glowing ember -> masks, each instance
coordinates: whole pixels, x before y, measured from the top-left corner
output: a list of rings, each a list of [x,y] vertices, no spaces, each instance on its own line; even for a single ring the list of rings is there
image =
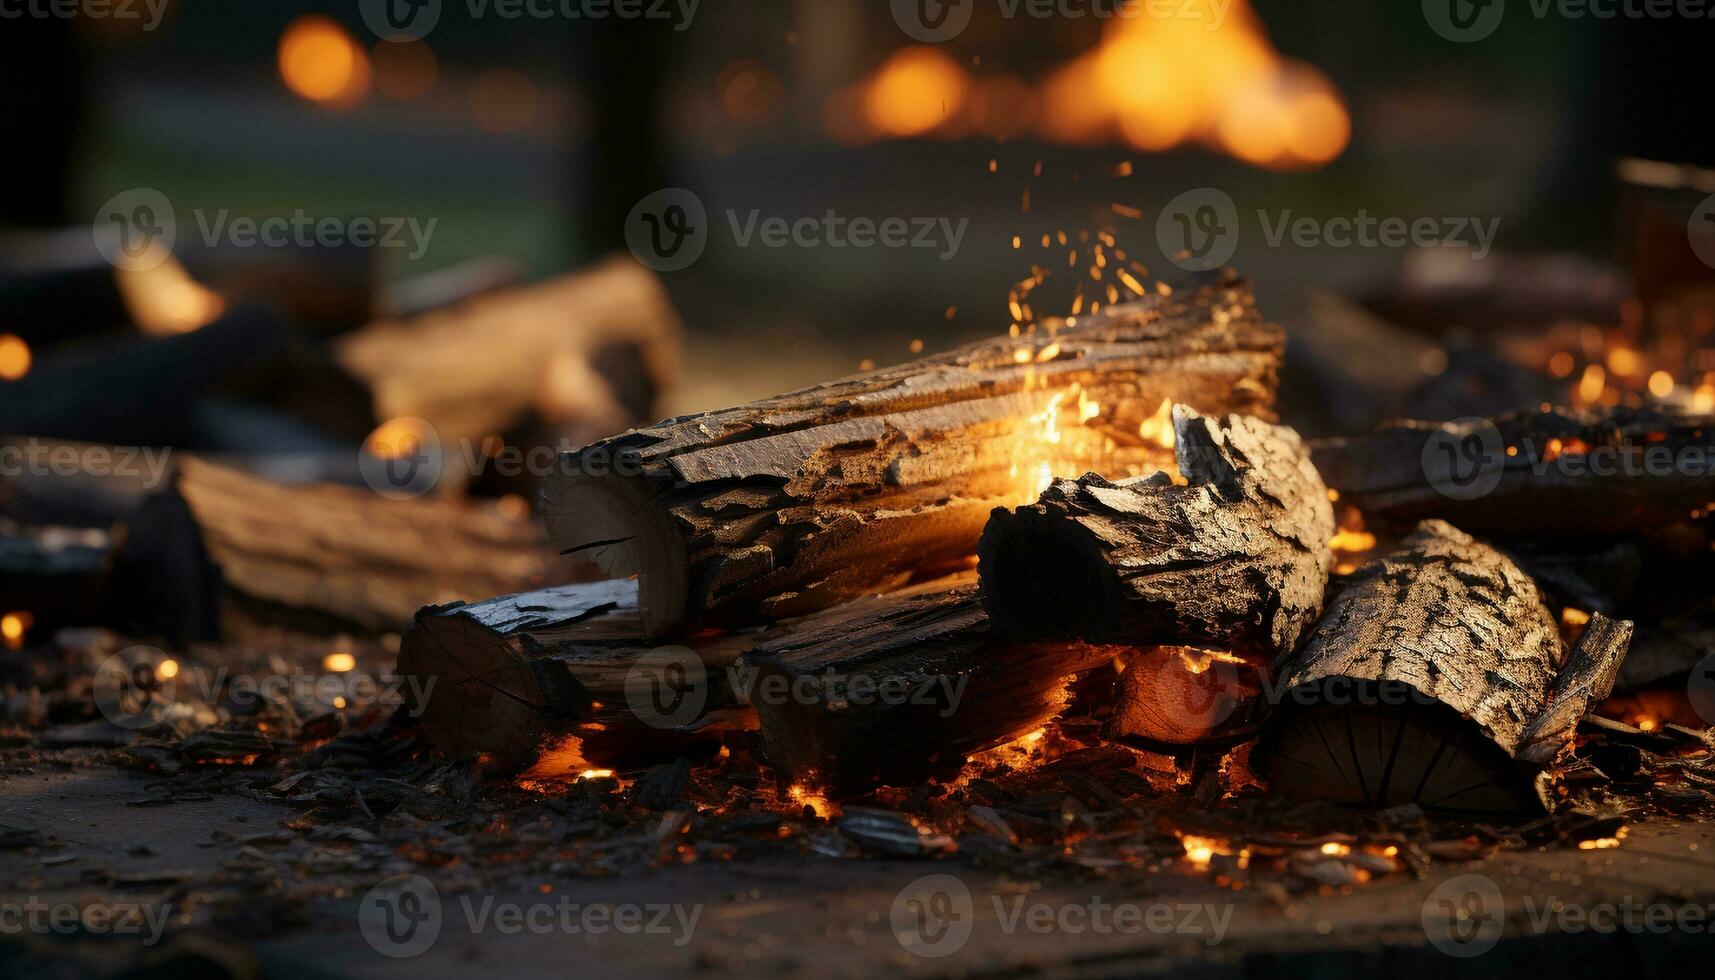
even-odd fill
[[[341,673],[348,672],[354,669],[356,665],[356,659],[352,654],[345,652],[334,652],[326,655],[323,659],[322,663],[324,670],[333,673]]]
[[[840,809],[835,804],[817,790],[795,783],[788,788],[788,798],[799,807],[809,807],[817,817],[827,819],[839,815]]]
[[[1229,843],[1219,838],[1180,834],[1180,840],[1185,852],[1186,859],[1199,870],[1207,870],[1215,855],[1230,855],[1232,852]]]
[[[581,736],[573,735],[564,737],[547,747],[530,767],[518,776],[517,784],[521,789],[546,794],[563,792],[568,784],[583,781],[602,779],[617,779],[614,770],[594,766],[583,757]],[[621,787],[625,785],[624,780],[619,780]]]

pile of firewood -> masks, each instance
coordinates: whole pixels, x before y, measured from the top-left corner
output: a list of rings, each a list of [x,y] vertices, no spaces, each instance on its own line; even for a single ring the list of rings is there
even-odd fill
[[[1439,429],[1412,425],[1311,446],[1273,419],[1285,336],[1258,313],[1247,285],[1229,275],[1171,293],[748,405],[632,430],[569,455],[545,488],[544,514],[553,548],[597,563],[610,581],[424,608],[401,640],[399,671],[431,694],[411,707],[436,750],[510,772],[572,776],[667,762],[746,730],[784,783],[838,798],[955,779],[970,758],[1027,737],[1077,703],[1106,718],[1103,738],[1160,751],[1239,746],[1277,797],[1478,815],[1518,813],[1550,802],[1541,773],[1565,757],[1586,714],[1611,694],[1634,628],[1595,609],[1569,630],[1561,576],[1568,539],[1637,535],[1666,521],[1698,520],[1715,494],[1708,478],[1540,474],[1543,453],[1715,446],[1708,420],[1621,410],[1498,418],[1491,428],[1512,448],[1488,496],[1443,495],[1426,445]],[[1332,544],[1343,531],[1331,501],[1357,502],[1388,544],[1339,571]]]

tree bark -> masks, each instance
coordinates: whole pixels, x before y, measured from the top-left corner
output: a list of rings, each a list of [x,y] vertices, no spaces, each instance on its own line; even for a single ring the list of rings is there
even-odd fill
[[[1715,455],[1715,415],[1664,414],[1653,410],[1617,409],[1533,411],[1454,423],[1399,422],[1370,435],[1321,441],[1313,446],[1313,458],[1330,486],[1361,510],[1372,527],[1408,527],[1420,519],[1442,518],[1474,533],[1541,539],[1627,534],[1704,515],[1715,498],[1715,482],[1710,475]]]
[[[658,636],[678,629],[800,614],[920,577],[933,577],[968,561],[990,508],[1033,499],[1054,472],[1142,473],[1164,466],[1166,453],[1139,431],[1167,400],[1221,413],[1270,414],[1283,345],[1282,333],[1257,315],[1249,288],[1231,279],[1058,324],[1031,336],[981,342],[940,355],[728,410],[677,419],[597,443],[565,458],[547,484],[544,514],[553,542],[565,552],[590,554],[611,575],[639,575],[646,632]]]
[[[573,775],[586,768],[622,768],[654,759],[728,730],[755,728],[755,717],[738,703],[728,671],[754,639],[733,635],[699,639],[680,647],[658,647],[642,638],[635,581],[621,580],[553,588],[479,602],[424,608],[402,638],[397,671],[427,696],[408,705],[435,749],[449,756],[482,755],[502,771],[532,770],[540,776]]]
[[[978,548],[984,601],[998,631],[1024,639],[1077,638],[1100,643],[1204,646],[1264,660],[1291,649],[1320,613],[1330,565],[1335,522],[1326,490],[1295,431],[1248,417],[1205,418],[1181,406],[1174,411],[1178,466],[1188,485],[1176,485],[1166,472],[1115,484],[1094,474],[1056,481],[1034,505],[994,511]]]
[[[1632,624],[1594,616],[1577,651],[1569,656],[1533,582],[1501,553],[1441,521],[1426,521],[1392,554],[1358,569],[1300,651],[1288,657],[1278,670],[1281,709],[1270,722],[1264,749],[1272,790],[1291,799],[1315,799],[1380,808],[1415,802],[1427,809],[1473,813],[1513,811],[1530,807],[1529,775],[1569,741],[1585,708],[1606,695],[1625,653]]]
[[[771,763],[796,784],[820,787],[837,796],[857,795],[880,785],[917,785],[933,777],[952,778],[969,755],[1008,742],[1047,722],[1065,708],[1074,675],[1112,660],[1117,651],[1083,644],[1015,644],[999,641],[991,631],[974,587],[933,584],[883,596],[857,600],[788,625],[783,635],[767,637],[743,658],[750,701],[761,721],[763,752]]]
[[[327,484],[292,486],[276,483],[200,459],[180,456],[172,489],[148,501],[132,521],[122,560],[133,580],[161,597],[203,596],[220,610],[216,617],[206,611],[187,617],[204,623],[217,618],[223,634],[258,624],[279,625],[305,632],[388,632],[405,629],[421,606],[506,593],[567,580],[576,569],[546,548],[540,531],[530,520],[506,516],[496,509],[425,498],[395,501],[365,490]]]

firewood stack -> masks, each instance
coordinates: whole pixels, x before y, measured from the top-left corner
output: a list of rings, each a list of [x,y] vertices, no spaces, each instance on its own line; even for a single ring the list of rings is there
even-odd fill
[[[1312,448],[1272,418],[1283,336],[1258,315],[1248,288],[1230,275],[1175,293],[755,403],[628,432],[570,454],[546,488],[545,518],[556,549],[597,562],[614,581],[423,609],[401,643],[399,670],[433,691],[415,707],[434,746],[509,771],[605,771],[668,761],[742,731],[786,784],[838,798],[956,779],[969,759],[1033,734],[1075,704],[1104,718],[1103,737],[1140,750],[1179,753],[1250,743],[1274,794],[1378,808],[1407,803],[1464,814],[1525,811],[1544,802],[1537,774],[1563,754],[1586,712],[1609,696],[1633,626],[1598,614],[1569,645],[1535,582],[1505,553],[1440,520],[1423,523],[1393,551],[1346,576],[1333,574],[1336,520],[1321,460],[1338,459],[1339,484],[1380,494],[1407,480],[1396,460],[1423,448],[1402,429],[1379,434],[1378,474],[1366,474],[1356,442]],[[1634,528],[1676,490],[1648,494],[1611,524]],[[1400,491],[1385,512],[1434,516],[1435,501]]]

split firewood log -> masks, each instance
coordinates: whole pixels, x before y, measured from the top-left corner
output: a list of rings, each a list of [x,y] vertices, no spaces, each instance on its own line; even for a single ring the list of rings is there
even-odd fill
[[[1409,527],[1420,519],[1443,518],[1471,532],[1537,539],[1627,534],[1706,515],[1715,499],[1715,416],[1628,408],[1520,412],[1491,419],[1444,423],[1400,421],[1369,435],[1320,441],[1313,446],[1313,457],[1325,480],[1373,526]]]
[[[1189,485],[1178,485],[1165,473],[1115,484],[1091,473],[1077,480],[1057,480],[1034,505],[995,511],[978,546],[984,602],[1000,634],[1023,639],[1071,638],[1144,647],[1126,656],[1109,737],[1130,735],[1171,745],[1230,739],[1249,733],[1260,716],[1263,673],[1276,654],[1292,649],[1320,613],[1332,557],[1329,542],[1336,526],[1326,490],[1296,432],[1252,418],[1207,419],[1181,407],[1174,411],[1178,465]]]
[[[733,730],[754,729],[756,717],[737,700],[729,671],[755,638],[731,634],[689,640],[685,646],[658,646],[642,638],[635,580],[620,580],[552,588],[478,602],[425,607],[402,637],[397,672],[426,696],[406,706],[420,721],[431,746],[448,756],[481,755],[500,771],[532,770],[542,776],[573,775],[588,768],[623,768],[677,752],[685,746]]]
[[[1112,661],[1117,651],[1080,643],[1014,644],[996,639],[969,578],[959,586],[936,583],[843,604],[783,626],[784,633],[767,636],[743,657],[749,700],[760,718],[763,754],[795,784],[819,787],[837,797],[859,794],[880,785],[917,785],[932,777],[951,778],[970,755],[1023,736],[1059,714],[1068,705],[1074,675]]]
[[[405,629],[421,606],[512,592],[566,581],[579,569],[550,552],[536,523],[498,508],[430,498],[390,499],[366,490],[328,484],[288,486],[207,461],[180,455],[170,489],[147,500],[127,525],[121,564],[130,586],[159,606],[165,621],[194,624],[187,639],[213,639],[214,625],[227,638],[256,626],[278,626],[305,633],[388,632]]]
[[[1034,499],[1053,472],[1146,473],[1165,466],[1167,454],[1145,431],[1166,403],[1186,403],[1210,412],[1270,415],[1283,345],[1281,332],[1258,316],[1248,285],[1227,279],[1061,323],[1021,338],[1002,338],[728,410],[678,419],[608,439],[567,456],[546,485],[544,515],[553,542],[564,552],[591,555],[611,575],[639,575],[645,628],[651,635],[733,621],[783,618],[951,570],[968,560],[990,508]]]
[[[431,423],[443,441],[468,440],[474,444],[538,417],[565,430],[569,437],[598,438],[645,419],[676,372],[679,321],[657,277],[630,259],[612,258],[586,271],[534,285],[489,291],[459,303],[403,319],[378,321],[337,342],[335,357],[341,367],[371,388],[378,418],[416,417]]]
[[[1248,417],[1206,418],[1180,405],[1174,411],[1178,466],[1188,485],[1179,485],[1166,473],[1114,483],[1094,474],[1056,481],[1035,504],[993,511],[978,548],[984,601],[1000,632],[1024,638],[1078,638],[1094,642],[1200,645],[1269,658],[1292,647],[1319,615],[1332,557],[1329,544],[1336,527],[1326,489],[1295,431]]]
[[[1472,814],[1512,812],[1531,807],[1530,776],[1568,744],[1583,713],[1607,696],[1629,643],[1633,624],[1594,615],[1575,649],[1567,652],[1534,583],[1500,552],[1441,521],[1426,521],[1393,553],[1359,568],[1300,650],[1278,665],[1278,708],[1270,719],[1261,752],[1272,790],[1283,797],[1382,808],[1413,802],[1427,809]]]

